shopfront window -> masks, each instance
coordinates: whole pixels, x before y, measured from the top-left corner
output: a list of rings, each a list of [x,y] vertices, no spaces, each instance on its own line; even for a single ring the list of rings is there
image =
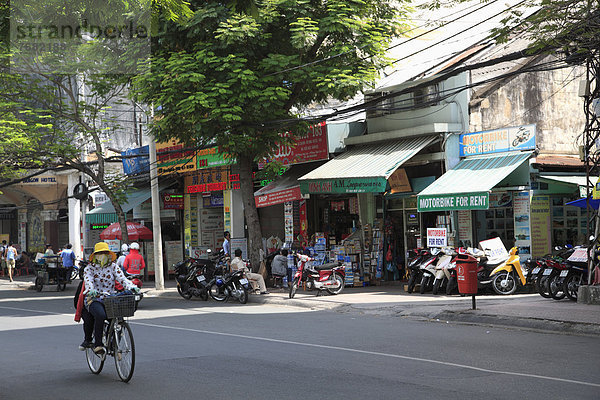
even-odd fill
[[[586,209],[573,206],[565,205],[568,202],[577,199],[574,197],[569,197],[557,196],[551,198],[552,240],[553,246],[560,246],[568,244],[575,245],[584,244],[588,236],[587,227],[588,222]]]

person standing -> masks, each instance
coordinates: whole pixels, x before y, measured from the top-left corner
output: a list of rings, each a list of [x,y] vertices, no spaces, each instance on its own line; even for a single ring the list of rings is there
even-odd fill
[[[3,272],[6,267],[5,252],[6,252],[7,244],[6,240],[3,240],[0,246],[0,268],[1,268],[0,272]]]
[[[61,277],[62,279],[67,280],[67,277],[70,276],[70,272],[74,265],[76,257],[74,251],[72,250],[72,246],[69,242],[65,248],[60,254],[62,261],[63,270],[64,276]]]
[[[224,232],[224,237],[225,239],[223,243],[223,250],[225,255],[230,257],[231,256],[230,241],[230,233],[227,231]]]
[[[16,263],[17,251],[11,242],[6,249],[4,255],[6,259],[7,266],[10,282],[13,282],[13,271],[15,268]]]

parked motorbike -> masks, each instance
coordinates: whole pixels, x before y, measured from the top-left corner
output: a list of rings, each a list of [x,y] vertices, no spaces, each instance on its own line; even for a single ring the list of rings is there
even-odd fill
[[[497,294],[504,295],[509,295],[515,293],[520,282],[523,287],[525,285],[526,281],[524,270],[520,263],[520,259],[518,255],[518,247],[513,247],[509,252],[509,257],[505,262],[495,268],[490,274],[492,287]]]
[[[552,274],[556,270],[561,270],[565,268],[559,268],[559,264],[568,258],[574,250],[572,246],[568,245],[564,247],[556,246],[555,250],[559,252],[554,256],[548,255],[537,261],[540,270],[536,273],[537,277],[535,281],[535,290],[543,297],[548,298],[553,297],[549,290],[548,280],[559,273]]]
[[[439,248],[434,248],[430,250],[430,257],[423,260],[424,261],[420,264],[421,274],[420,293],[423,294],[428,290],[432,289],[435,276],[435,266],[439,259],[442,254]]]
[[[289,291],[289,298],[293,298],[301,282],[305,282],[308,290],[317,289],[317,297],[324,290],[333,295],[341,293],[344,287],[345,270],[340,262],[335,263],[331,263],[315,266],[309,266],[308,262],[315,260],[309,256],[302,254],[296,254],[298,261],[298,268],[293,278]]]
[[[221,262],[223,258],[223,253],[219,253],[216,257],[211,259],[209,251],[209,258],[203,259],[190,258],[186,260],[181,261],[174,265],[178,293],[186,300],[190,300],[193,296],[198,297],[206,301],[208,300],[210,286],[215,282],[215,275],[223,276],[223,272],[224,264]]]
[[[407,293],[412,293],[415,287],[417,282],[419,282],[421,278],[421,274],[420,265],[424,258],[430,255],[429,251],[426,249],[415,249],[408,252],[407,257],[408,261],[407,266],[409,273],[409,278],[407,288]]]
[[[242,304],[246,304],[248,300],[249,282],[244,276],[243,270],[236,270],[238,271],[229,272],[222,276],[216,275],[213,280],[212,280],[208,290],[211,297],[215,300],[221,302],[227,301],[230,298],[235,298]]]
[[[455,257],[457,253],[454,249],[450,248],[444,248],[440,251],[444,254],[440,256],[438,261],[435,266],[435,276],[433,282],[432,294],[437,294],[442,287],[447,284],[450,273],[445,271],[454,260],[455,264]]]

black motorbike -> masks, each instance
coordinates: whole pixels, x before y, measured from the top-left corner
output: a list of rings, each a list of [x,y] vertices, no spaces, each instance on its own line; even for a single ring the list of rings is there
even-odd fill
[[[211,284],[215,282],[216,276],[223,274],[223,265],[218,262],[222,259],[222,254],[218,254],[216,258],[212,259],[202,259],[190,258],[179,262],[174,265],[178,292],[184,299],[189,300],[195,296],[207,301]]]
[[[232,297],[238,300],[242,304],[246,304],[248,300],[249,282],[244,276],[243,270],[236,270],[238,271],[233,271],[221,276],[217,274],[211,282],[208,291],[211,297],[216,301],[223,302]]]
[[[422,272],[420,266],[423,260],[431,256],[427,249],[414,249],[408,251],[407,257],[408,259],[407,268],[409,272],[409,279],[407,287],[407,292],[412,293],[417,283],[421,281],[422,276]]]

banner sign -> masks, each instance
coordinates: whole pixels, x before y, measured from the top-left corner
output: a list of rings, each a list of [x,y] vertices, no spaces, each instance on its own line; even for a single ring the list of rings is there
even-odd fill
[[[176,194],[164,193],[162,194],[163,204],[163,209],[184,209],[184,198],[183,194]]]
[[[477,192],[475,193],[428,195],[418,196],[418,212],[437,211],[466,210],[484,210],[489,208],[489,192]]]
[[[302,199],[300,188],[301,187],[297,186],[292,188],[286,189],[280,191],[274,192],[259,196],[255,196],[255,202],[257,208],[270,206],[287,202],[298,200]]]
[[[325,121],[317,125],[309,127],[309,133],[305,136],[298,137],[294,146],[286,146],[280,145],[274,155],[264,162],[277,161],[284,165],[289,165],[308,162],[311,161],[324,160],[328,159],[327,127]],[[289,132],[282,135],[284,137],[288,137],[291,135]]]
[[[124,173],[127,175],[135,175],[149,172],[149,146],[146,145],[142,147],[131,149],[121,152],[123,168]]]
[[[219,167],[227,166],[235,163],[235,159],[230,157],[229,155],[221,152],[220,151],[219,147],[210,147],[212,148],[201,149],[196,152],[196,165],[197,169],[201,169]]]
[[[427,228],[427,247],[447,247],[447,228]]]
[[[403,168],[398,168],[388,179],[388,183],[389,181],[392,195],[393,193],[408,192],[412,192],[412,188],[405,169]]]
[[[195,170],[196,165],[195,158],[195,150],[182,150],[186,147],[176,140],[171,140],[170,142],[162,143],[156,143],[157,159],[157,171],[158,175],[164,175],[187,172]]]
[[[461,157],[511,151],[530,150],[534,150],[536,143],[535,137],[536,135],[536,124],[530,124],[521,126],[504,128],[500,129],[470,133],[465,133],[460,135],[459,148]]]
[[[380,177],[382,178],[358,178],[336,179],[328,179],[309,181],[300,181],[301,194],[330,193],[362,193],[366,192],[377,193],[385,192],[387,184],[386,178]]]

